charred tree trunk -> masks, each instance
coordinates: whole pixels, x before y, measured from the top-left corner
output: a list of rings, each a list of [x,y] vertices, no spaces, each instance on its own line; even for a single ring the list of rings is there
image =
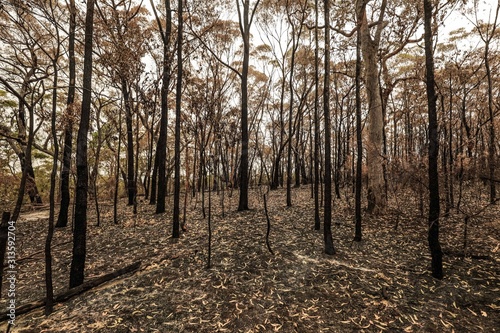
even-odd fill
[[[158,180],[156,202],[156,214],[165,212],[165,205],[167,185],[166,172],[166,157],[167,137],[168,115],[168,91],[170,83],[171,67],[170,50],[170,46],[172,26],[172,12],[169,0],[165,0],[166,10],[166,15],[167,19],[165,33],[163,37],[163,76],[161,96],[161,108],[160,131],[157,148],[158,164],[158,169],[157,174]]]
[[[154,160],[153,166],[153,170],[151,179],[150,198],[149,204],[151,205],[155,205],[156,203],[157,189],[157,183],[159,164],[158,146],[157,144],[157,149]]]
[[[183,0],[178,0],[178,16],[177,39],[177,71],[176,94],[176,102],[175,135],[175,143],[174,158],[175,162],[174,171],[174,193],[173,216],[173,223],[172,238],[179,238],[180,234],[179,230],[180,224],[180,208],[179,210],[180,202],[180,166],[181,162],[180,155],[180,140],[181,138],[180,133],[181,111],[182,80],[183,70],[182,57],[183,35]]]
[[[67,226],[70,201],[70,192],[69,185],[70,181],[71,159],[72,150],[73,130],[74,101],[75,97],[76,64],[75,55],[75,40],[76,18],[76,11],[75,0],[70,0],[70,16],[69,39],[69,45],[68,49],[69,57],[69,86],[68,90],[64,137],[63,164],[61,174],[61,201],[59,214],[56,227],[65,227]]]
[[[360,37],[359,30],[357,34],[356,57],[356,75],[355,79],[356,99],[356,132],[357,152],[355,190],[355,234],[354,241],[360,242],[362,239],[362,226],[361,203],[362,181],[362,154],[363,156],[362,140],[361,105],[361,70]]]
[[[121,86],[126,114],[127,144],[127,185],[128,201],[128,205],[133,205],[134,201],[135,192],[134,171],[134,154],[133,125],[132,112],[133,114],[132,103],[130,96],[130,92],[125,79],[122,79]]]
[[[314,185],[315,221],[315,230],[320,230],[320,202],[319,198],[320,176],[319,168],[320,162],[320,138],[319,131],[320,133],[319,114],[319,40],[319,27],[318,29],[319,7],[318,0],[315,0],[315,65],[315,90],[314,113]]]
[[[249,210],[248,202],[249,164],[249,144],[248,121],[248,77],[249,69],[250,47],[250,30],[255,12],[259,4],[260,0],[257,0],[252,11],[250,11],[250,0],[243,0],[243,8],[240,8],[240,4],[237,0],[237,7],[239,19],[239,25],[241,34],[243,41],[243,58],[241,78],[241,145],[242,143],[239,181],[240,194],[239,198],[238,211]]]
[[[45,244],[45,273],[46,299],[45,310],[44,312],[46,316],[50,315],[53,311],[54,297],[52,270],[52,253],[51,248],[54,231],[55,207],[55,194],[57,171],[57,167],[59,152],[59,145],[57,137],[56,121],[57,105],[57,88],[53,88],[52,95],[51,130],[51,133],[53,140],[54,153],[53,158],[53,164],[50,179],[49,211],[48,229]],[[58,87],[58,59],[60,55],[60,47],[58,29],[57,31],[57,44],[56,55],[53,61],[54,76],[53,83],[54,87]]]
[[[118,224],[118,215],[117,211],[118,201],[119,186],[120,174],[120,155],[121,151],[122,129],[122,111],[123,110],[119,109],[118,120],[118,127],[119,125],[118,134],[118,143],[116,159],[116,163],[115,184],[114,195],[113,214],[113,218],[114,224]]]
[[[325,143],[325,192],[324,197],[325,201],[324,206],[324,237],[325,253],[329,255],[335,254],[331,229],[332,215],[332,172],[331,149],[331,131],[330,108],[330,27],[329,19],[330,11],[330,5],[329,0],[324,0],[325,20],[325,64],[323,105],[324,109]]]
[[[75,206],[75,218],[73,236],[73,252],[70,273],[70,289],[82,284],[84,280],[84,275],[86,252],[87,209],[88,172],[87,151],[87,138],[89,126],[91,108],[92,80],[92,64],[93,32],[94,0],[88,0],[85,26],[84,61],[83,88],[83,94],[80,124],[77,139],[77,149],[76,156],[77,176]]]
[[[431,0],[424,0],[425,47],[426,67],[426,78],[429,124],[429,154],[428,159],[429,167],[428,171],[429,189],[429,212],[428,221],[429,225],[428,234],[428,238],[429,246],[432,258],[432,276],[438,279],[443,279],[442,257],[442,253],[439,240],[439,219],[440,209],[439,186],[438,161],[439,144],[438,139],[438,125],[436,103],[437,97],[435,91],[434,66],[433,53],[433,43],[431,22],[433,9]]]

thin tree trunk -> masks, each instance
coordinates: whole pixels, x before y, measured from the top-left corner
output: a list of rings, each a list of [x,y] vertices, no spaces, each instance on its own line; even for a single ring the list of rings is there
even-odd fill
[[[320,203],[319,198],[320,176],[319,168],[320,162],[320,147],[319,143],[320,139],[319,133],[320,129],[319,118],[319,52],[319,30],[318,26],[319,8],[318,0],[315,0],[315,32],[314,30],[315,38],[315,90],[314,113],[314,185],[315,221],[315,230],[320,230]]]
[[[174,158],[175,162],[174,171],[174,193],[173,216],[173,225],[172,238],[179,238],[180,234],[179,229],[180,224],[179,222],[180,188],[180,166],[181,162],[180,157],[180,143],[181,137],[180,133],[182,92],[182,87],[183,65],[182,61],[183,31],[183,0],[178,0],[178,16],[177,39],[177,71],[176,94],[176,108],[175,131],[175,143]],[[210,262],[208,262],[208,267],[210,267]]]
[[[331,175],[332,171],[331,152],[331,141],[330,106],[330,23],[330,0],[324,0],[325,20],[325,64],[323,105],[324,109],[325,135],[325,187],[324,220],[324,235],[325,253],[329,255],[335,254],[331,229],[332,217],[332,182]]]
[[[118,132],[119,130],[118,137],[118,143],[116,160],[117,166],[116,164],[115,185],[114,193],[113,216],[113,220],[115,225],[118,224],[118,216],[117,212],[118,200],[119,187],[120,171],[120,156],[121,150],[122,128],[122,112],[121,108],[119,109],[118,120],[119,127]]]
[[[133,210],[133,215],[137,214],[138,198],[138,188],[137,184],[139,184],[138,177],[139,179],[139,150],[140,146],[139,137],[139,111],[137,107],[136,109],[136,124],[135,139],[136,143],[135,158],[135,162],[134,160],[135,165],[134,184],[136,184],[135,187],[134,195]],[[97,196],[97,191],[96,194]]]
[[[136,190],[134,180],[134,150],[133,129],[132,108],[129,88],[125,79],[122,78],[121,86],[126,114],[127,143],[127,182],[128,204],[129,206],[133,205],[134,198]]]
[[[212,206],[212,189],[209,182],[208,186],[209,190],[208,195],[208,218],[207,222],[208,232],[208,245],[207,264],[207,269],[211,269],[211,263],[212,241],[212,214],[211,210]],[[205,166],[204,175],[204,176],[206,180],[207,176],[206,168]]]
[[[52,93],[51,132],[54,150],[52,171],[50,178],[49,210],[48,230],[45,245],[45,269],[46,301],[44,314],[47,316],[53,312],[54,296],[52,273],[52,256],[51,247],[54,231],[55,207],[55,194],[57,171],[57,167],[59,152],[59,146],[57,138],[56,122],[57,102],[57,88],[54,88]],[[54,74],[53,85],[54,87],[58,87],[58,72],[57,57],[59,57],[59,42],[56,53],[56,57],[53,61]]]
[[[157,187],[158,172],[159,166],[159,158],[158,151],[159,145],[157,145],[157,150],[155,156],[153,165],[153,169],[151,181],[150,198],[149,204],[152,205],[156,205]]]
[[[355,79],[356,91],[356,131],[357,153],[356,169],[355,194],[355,234],[354,241],[360,242],[362,239],[362,226],[361,203],[362,181],[362,157],[363,153],[362,140],[361,106],[361,55],[360,34],[358,30],[357,36],[356,57],[356,75]]]
[[[186,223],[187,204],[187,200],[189,191],[189,181],[190,175],[189,162],[190,164],[189,157],[189,146],[190,145],[186,144],[185,159],[185,168],[186,172],[185,179],[185,191],[184,196],[183,215],[183,219],[181,225],[181,230],[185,232],[186,230],[187,232]]]
[[[483,33],[481,33],[481,37],[485,43],[484,60],[488,85],[488,105],[489,127],[489,138],[488,157],[490,193],[490,204],[496,204],[496,185],[494,179],[495,179],[496,159],[496,138],[494,117],[493,104],[493,84],[490,63],[490,55],[489,57],[490,44],[495,34],[497,26],[497,21],[499,14],[500,4],[498,2],[494,22],[490,33],[488,25],[487,29],[487,33],[485,37]]]
[[[168,91],[170,83],[170,66],[171,60],[169,54],[171,34],[172,24],[172,13],[169,0],[165,1],[167,14],[167,21],[163,51],[163,76],[161,96],[161,108],[160,131],[157,148],[158,164],[158,169],[157,174],[158,180],[156,202],[156,212],[157,214],[165,212],[165,205],[167,186],[166,166],[167,150],[168,110]]]
[[[99,167],[99,162],[102,143],[102,134],[100,122],[100,109],[98,109],[96,115],[97,137],[97,145],[94,158],[94,163],[90,178],[92,184],[94,200],[96,215],[96,226],[100,226],[101,222],[100,215],[98,192],[97,180],[99,173],[98,169]]]

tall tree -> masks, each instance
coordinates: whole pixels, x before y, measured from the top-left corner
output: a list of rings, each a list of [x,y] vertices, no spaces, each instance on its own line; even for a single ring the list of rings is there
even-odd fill
[[[5,137],[19,158],[22,174],[16,204],[12,216],[12,220],[18,219],[24,197],[26,191],[32,203],[42,203],[35,180],[35,176],[32,163],[32,153],[36,131],[34,118],[36,105],[43,100],[45,92],[43,80],[49,76],[40,64],[43,57],[40,53],[41,46],[46,43],[46,38],[41,35],[42,28],[39,21],[34,18],[31,8],[14,3],[4,3],[0,14],[1,23],[0,27],[0,40],[3,45],[9,45],[4,49],[10,52],[4,52],[0,58],[0,82],[7,92],[15,96],[18,101],[15,118],[18,132],[14,135],[7,126],[1,126],[0,134]],[[37,117],[41,121],[44,117]]]
[[[287,165],[287,177],[286,200],[287,206],[292,206],[291,194],[292,172],[292,138],[294,130],[293,125],[294,94],[294,80],[295,60],[297,51],[300,44],[299,42],[304,24],[303,25],[306,14],[306,10],[303,6],[306,4],[297,4],[299,8],[293,9],[291,7],[287,0],[286,7],[288,23],[291,27],[292,42],[291,57],[290,61],[289,86],[290,99],[289,101],[288,136]],[[294,12],[299,12],[300,14],[299,22],[296,25],[295,19],[290,11],[290,10],[294,10]],[[296,140],[299,140],[298,134]]]
[[[492,204],[496,203],[495,168],[496,170],[496,146],[497,144],[496,139],[494,116],[494,110],[493,84],[490,61],[490,49],[491,43],[495,35],[497,28],[497,21],[499,16],[500,2],[497,3],[495,12],[493,24],[484,24],[484,30],[479,23],[476,23],[476,28],[485,46],[483,57],[486,72],[488,95],[488,107],[489,129],[488,165],[489,169],[490,197],[490,203]],[[477,1],[475,1],[476,12],[477,14]]]
[[[134,150],[134,142],[133,115],[137,108],[134,99],[134,82],[139,81],[141,74],[144,70],[144,66],[141,61],[147,50],[150,35],[149,22],[146,9],[140,4],[136,5],[134,0],[119,1],[111,0],[96,2],[96,7],[98,11],[100,20],[95,22],[99,24],[96,34],[101,34],[95,39],[96,47],[102,53],[98,60],[110,74],[112,81],[121,91],[125,113],[127,152],[127,183],[128,205],[133,206],[138,186],[135,181]]]
[[[319,7],[318,0],[315,0],[315,21],[314,36],[315,44],[315,58],[314,62],[315,70],[315,88],[314,111],[314,191],[315,213],[315,230],[320,230],[320,216],[319,212],[320,208],[319,198],[320,176],[319,170],[320,160],[320,142],[319,106],[319,80],[320,82],[319,73],[319,23]]]
[[[242,146],[240,166],[240,192],[238,208],[239,211],[248,210],[249,208],[248,203],[249,167],[249,155],[248,157],[249,147],[248,118],[248,81],[250,50],[250,31],[256,10],[261,0],[256,0],[252,10],[250,10],[250,0],[236,0],[240,30],[243,41],[243,59],[241,77],[241,138]]]
[[[372,0],[357,0],[356,5],[356,10],[360,32],[361,46],[365,68],[365,83],[368,100],[368,117],[369,127],[366,162],[368,167],[368,213],[377,214],[381,212],[385,209],[387,199],[385,193],[385,187],[383,167],[385,162],[383,151],[383,128],[384,124],[382,102],[380,91],[378,58],[378,54],[382,32],[385,26],[384,17],[388,0],[382,0],[379,11],[379,18],[374,24],[370,24],[367,19],[366,6]],[[375,26],[375,31],[372,37],[371,28]]]
[[[172,26],[172,13],[170,0],[165,0],[166,22],[165,31],[163,31],[161,21],[151,0],[151,4],[155,15],[162,39],[163,47],[162,81],[161,98],[161,108],[160,127],[155,160],[155,164],[158,164],[157,174],[154,173],[153,182],[153,189],[157,189],[157,194],[152,192],[151,199],[153,202],[156,198],[156,213],[161,213],[165,212],[166,185],[166,156],[167,138],[168,116],[168,91],[170,83],[171,69],[171,64],[172,60],[170,55]],[[158,185],[156,188],[156,176],[158,179]]]
[[[358,242],[362,240],[362,226],[361,203],[362,179],[362,155],[363,155],[362,138],[361,103],[361,44],[360,33],[358,29],[357,33],[356,50],[355,84],[356,114],[356,131],[357,153],[355,184],[355,235],[354,240]]]
[[[86,10],[85,30],[84,53],[83,92],[80,122],[77,138],[76,160],[77,174],[73,239],[73,253],[70,271],[70,289],[82,284],[84,280],[84,276],[86,252],[87,207],[88,175],[87,146],[87,138],[89,127],[91,108],[92,86],[92,63],[93,41],[94,15],[94,0],[88,0]]]
[[[182,92],[182,79],[183,71],[182,56],[183,34],[183,0],[178,0],[178,10],[177,45],[177,71],[176,94],[176,103],[175,136],[175,148],[174,157],[175,161],[174,172],[174,196],[173,219],[173,225],[172,238],[179,238],[180,214],[180,168],[181,161],[180,156],[180,142],[181,138],[180,131]]]
[[[69,79],[68,92],[66,106],[64,138],[63,163],[61,173],[61,203],[56,227],[63,227],[67,226],[70,201],[70,191],[69,187],[71,164],[71,159],[73,140],[73,121],[74,111],[75,89],[76,74],[75,41],[76,19],[76,9],[75,0],[70,0],[69,3],[70,18],[68,46],[69,68]]]
[[[439,238],[439,221],[440,209],[439,186],[438,161],[439,144],[438,137],[438,130],[437,109],[436,105],[437,97],[435,90],[433,44],[432,19],[433,15],[432,0],[424,0],[424,18],[425,34],[424,32],[425,46],[426,80],[429,126],[428,127],[428,183],[429,193],[428,238],[429,246],[432,258],[432,276],[438,279],[443,279],[442,254]]]
[[[49,211],[49,215],[48,228],[45,245],[45,274],[46,290],[45,315],[49,315],[53,312],[54,297],[52,271],[52,253],[51,248],[54,231],[55,207],[55,196],[57,168],[59,153],[59,145],[57,137],[56,116],[58,107],[57,103],[59,72],[59,66],[58,62],[61,55],[61,38],[58,23],[58,18],[55,14],[57,10],[57,3],[50,2],[47,4],[41,4],[41,9],[45,14],[53,27],[54,31],[49,33],[52,41],[53,39],[53,47],[49,49],[41,48],[51,61],[53,70],[53,83],[51,113],[51,134],[53,142],[54,156],[53,154],[52,168],[50,178]]]
[[[331,141],[330,97],[330,0],[324,0],[325,30],[325,45],[324,86],[323,101],[324,115],[325,137],[325,186],[324,201],[324,235],[325,253],[331,255],[335,254],[331,229],[332,215],[332,180]]]

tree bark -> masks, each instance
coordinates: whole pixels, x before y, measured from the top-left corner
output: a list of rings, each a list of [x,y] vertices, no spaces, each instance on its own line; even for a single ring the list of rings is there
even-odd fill
[[[240,0],[236,0],[239,19],[239,25],[241,34],[243,41],[243,58],[241,78],[241,141],[242,145],[240,167],[240,179],[239,184],[240,192],[238,208],[238,211],[249,210],[248,202],[249,156],[248,158],[249,148],[248,117],[248,77],[249,69],[250,47],[250,30],[255,12],[261,0],[257,0],[251,12],[250,11],[250,0],[242,0],[243,4],[243,12],[241,11],[240,4]]]
[[[360,28],[361,47],[365,66],[365,78],[369,109],[368,116],[369,129],[367,149],[368,193],[368,213],[376,215],[382,213],[385,209],[387,202],[385,191],[384,173],[383,166],[385,162],[383,151],[383,114],[382,101],[380,93],[378,56],[381,34],[385,24],[382,22],[384,17],[387,0],[383,0],[382,3],[376,32],[374,37],[372,38],[366,15],[366,5],[370,0],[357,0],[357,15]]]
[[[134,200],[136,188],[134,180],[134,154],[133,125],[133,121],[132,117],[133,109],[131,103],[129,87],[127,86],[127,82],[123,77],[121,81],[121,86],[124,103],[126,114],[127,144],[127,185],[128,201],[128,205],[134,205]]]
[[[361,203],[362,181],[362,157],[363,153],[362,140],[361,105],[361,49],[360,31],[357,32],[356,57],[356,75],[355,80],[356,98],[356,132],[357,152],[355,184],[355,234],[354,241],[360,242],[362,239],[362,226]]]
[[[86,252],[87,207],[88,173],[87,150],[87,138],[89,126],[91,108],[92,88],[92,62],[93,34],[94,0],[88,0],[85,27],[84,60],[83,89],[83,94],[80,124],[77,139],[76,165],[77,167],[77,178],[75,204],[75,216],[73,236],[73,253],[70,271],[70,288],[83,284],[84,276]]]
[[[439,240],[439,219],[440,209],[439,186],[438,161],[439,144],[438,137],[438,126],[436,102],[437,98],[435,88],[433,50],[433,41],[431,24],[433,7],[432,6],[431,0],[424,0],[425,48],[426,70],[426,82],[428,107],[429,127],[428,168],[429,193],[428,238],[429,246],[432,258],[432,276],[438,279],[443,279],[442,257],[442,253]]]
[[[171,68],[170,47],[172,27],[172,13],[170,0],[165,0],[166,20],[165,33],[162,32],[163,48],[163,65],[161,99],[161,108],[160,129],[157,147],[155,163],[158,167],[157,174],[153,170],[153,180],[155,181],[157,176],[158,182],[159,183],[152,185],[157,192],[151,195],[151,204],[156,200],[156,212],[157,214],[165,212],[165,205],[167,185],[166,168],[167,131],[168,123],[168,91],[170,83]],[[157,18],[159,27],[162,27],[158,17]]]
[[[118,122],[119,126],[118,131],[118,143],[116,159],[116,163],[115,184],[114,194],[113,213],[113,220],[115,225],[118,224],[118,212],[117,212],[119,188],[120,172],[120,157],[121,151],[122,129],[122,111],[120,108],[118,111]]]
[[[73,134],[73,124],[74,104],[75,94],[76,72],[75,47],[76,13],[76,9],[75,0],[70,0],[69,4],[70,8],[69,44],[68,48],[69,64],[69,85],[68,90],[64,137],[63,160],[63,164],[61,172],[61,203],[56,227],[61,228],[67,226],[70,203],[70,191],[69,187],[70,177]]]
[[[181,114],[182,90],[182,81],[183,69],[182,56],[183,52],[182,48],[183,44],[183,0],[178,0],[178,16],[177,39],[177,71],[176,94],[176,103],[175,136],[175,143],[174,158],[175,162],[174,167],[174,190],[173,223],[172,238],[179,238],[180,234],[180,193],[180,168],[181,160],[180,142],[181,138],[180,131]],[[208,263],[208,267],[210,267],[210,260]]]
[[[489,53],[491,41],[492,41],[496,31],[498,18],[500,9],[500,2],[497,5],[494,22],[490,33],[488,25],[487,28],[487,32],[486,36],[480,32],[482,38],[485,44],[484,56],[484,60],[488,86],[488,105],[489,127],[489,136],[488,161],[490,182],[490,204],[496,204],[496,185],[494,181],[491,181],[495,178],[496,160],[496,137],[493,104],[493,84],[491,70]]]
[[[315,230],[320,230],[320,213],[319,215],[320,207],[319,198],[320,176],[319,168],[320,162],[320,142],[319,106],[319,37],[319,30],[318,26],[319,16],[319,7],[318,0],[315,0],[315,32],[314,30],[315,38],[315,90],[314,113],[314,185],[315,221]]]
[[[331,131],[330,108],[330,25],[330,5],[329,0],[324,0],[325,22],[325,58],[324,91],[323,97],[325,136],[325,169],[324,218],[324,237],[325,253],[329,255],[335,254],[331,229],[332,215],[332,174],[331,147]]]

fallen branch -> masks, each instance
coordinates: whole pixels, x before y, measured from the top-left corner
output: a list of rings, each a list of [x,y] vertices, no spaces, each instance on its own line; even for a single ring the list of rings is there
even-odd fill
[[[141,262],[139,261],[132,264],[112,272],[88,281],[76,287],[70,289],[55,297],[54,299],[54,303],[61,303],[66,301],[73,297],[83,293],[102,284],[119,277],[125,274],[134,272],[139,269]],[[47,300],[43,299],[25,304],[16,309],[16,316],[27,313],[31,311],[44,306],[46,301]],[[5,313],[0,319],[0,321],[4,321],[10,318]]]
[[[270,246],[269,240],[269,237],[271,225],[268,213],[267,204],[266,194],[263,195],[264,201],[264,206],[267,222],[266,242],[267,247],[269,251],[273,256],[274,254]]]
[[[443,251],[443,254],[451,257],[466,258],[468,258],[478,260],[492,260],[492,257],[489,255],[479,255],[467,254],[463,252],[449,251]]]
[[[16,259],[16,264],[18,265],[23,262],[25,261],[37,259],[39,259],[35,257],[42,254],[44,254],[44,250],[42,250],[31,254],[29,256],[18,259]],[[53,248],[63,245],[66,245],[73,242],[73,240],[69,240],[71,241],[67,241],[52,245],[52,249]],[[3,264],[3,268],[5,268],[9,265],[6,263],[5,263]]]

